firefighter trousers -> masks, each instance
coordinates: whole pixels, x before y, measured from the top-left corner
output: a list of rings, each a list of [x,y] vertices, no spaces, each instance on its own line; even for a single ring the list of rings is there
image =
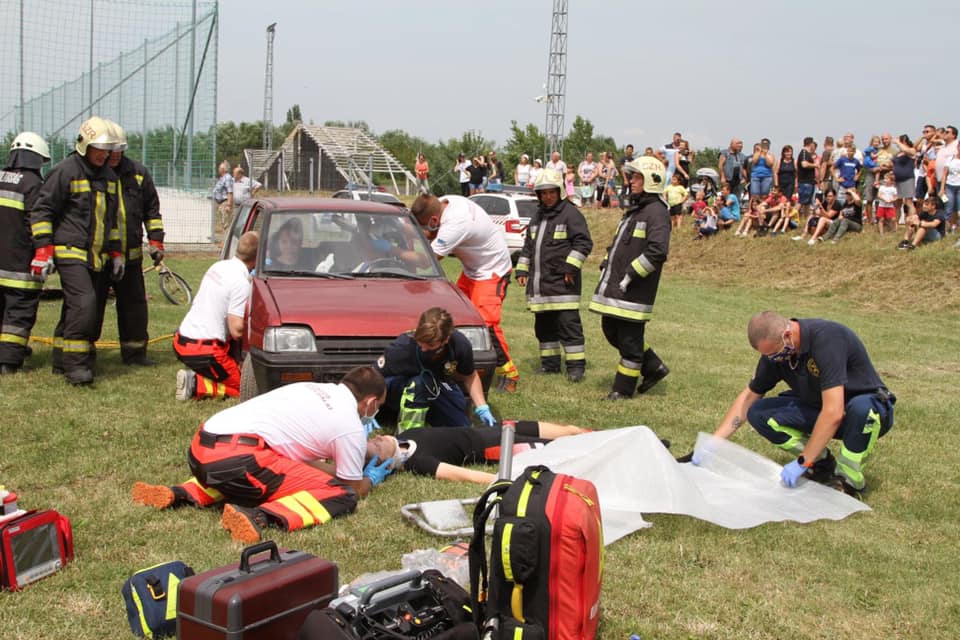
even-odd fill
[[[59,320],[54,332],[54,345],[52,353],[53,373],[70,376],[72,372],[93,371],[96,357],[95,342],[100,333],[102,315],[99,311],[105,303],[109,277],[101,272],[95,271],[80,261],[56,262],[64,297]]]
[[[231,353],[230,345],[219,340],[196,340],[183,336],[177,332],[173,340],[173,348],[178,359],[197,374],[195,398],[199,399],[208,398],[239,397],[240,383],[240,370],[238,361]]]
[[[399,431],[428,426],[441,427],[470,427],[472,422],[466,412],[467,399],[459,385],[453,382],[437,381],[429,370],[415,376],[390,376],[386,378],[387,392],[387,406],[397,410],[397,427]]]
[[[585,342],[579,309],[565,310],[544,311],[535,313],[534,328],[539,344],[540,361],[542,369],[549,372],[559,372],[561,367],[561,355],[565,356],[567,371],[585,370]]]
[[[29,351],[28,344],[30,335],[36,320],[42,285],[38,282],[11,280],[11,286],[0,286],[0,337],[0,364],[11,366],[17,368],[21,367]]]
[[[188,462],[194,477],[180,486],[197,506],[205,507],[223,501],[246,507],[257,507],[287,531],[323,524],[335,517],[352,512],[357,506],[357,496],[353,489],[345,485],[332,476],[305,463],[288,458],[274,451],[260,438],[254,435],[216,435],[205,432],[201,428],[194,437],[188,455]]]
[[[620,357],[612,389],[622,395],[632,396],[638,384],[640,376],[646,376],[655,371],[663,362],[645,341],[645,321],[638,322],[626,320],[610,316],[603,316],[601,320],[601,328],[608,343],[619,351]]]
[[[896,400],[891,394],[881,392],[853,396],[846,402],[843,418],[833,438],[842,440],[836,470],[854,488],[863,489],[865,485],[863,470],[877,439],[885,434],[893,425],[893,406]],[[757,400],[747,412],[748,421],[757,432],[773,444],[795,455],[802,453],[820,413],[820,408],[802,403],[798,397],[787,392],[778,396]]]
[[[509,273],[502,277],[495,276],[486,280],[474,280],[461,273],[456,286],[468,297],[477,309],[490,331],[493,344],[497,357],[497,373],[513,380],[519,379],[519,373],[509,354],[509,348],[501,327],[502,305],[510,280]]]
[[[126,263],[124,276],[120,281],[113,283],[116,300],[117,323],[122,361],[127,363],[133,360],[142,358],[146,355],[148,340],[148,311],[142,267],[142,260],[133,260]]]

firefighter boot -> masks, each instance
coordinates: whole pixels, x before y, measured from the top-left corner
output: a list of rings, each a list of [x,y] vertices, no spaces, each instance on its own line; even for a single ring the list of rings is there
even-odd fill
[[[633,376],[629,376],[619,371],[616,374],[611,392],[606,397],[607,400],[613,401],[631,398],[638,379]]]
[[[538,373],[543,374],[559,374],[561,371],[561,357],[558,355],[552,355],[548,356],[541,356],[540,360],[541,362],[540,368],[538,369]]]
[[[647,392],[661,380],[668,375],[669,369],[651,348],[647,348],[644,353],[643,363],[641,368],[642,380],[637,389],[637,393],[642,394]]]
[[[571,364],[568,360],[567,367],[567,380],[574,383],[578,383],[583,380],[585,372],[585,362],[581,361]]]
[[[94,375],[92,370],[87,368],[79,368],[77,369],[65,370],[63,375],[69,384],[77,386],[83,386],[92,384],[94,380]]]

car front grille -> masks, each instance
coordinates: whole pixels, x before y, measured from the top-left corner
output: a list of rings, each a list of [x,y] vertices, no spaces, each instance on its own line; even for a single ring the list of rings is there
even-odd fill
[[[317,339],[316,343],[318,352],[322,358],[338,361],[354,361],[371,364],[376,361],[393,338],[366,338],[362,339],[352,338],[335,338],[325,337]]]

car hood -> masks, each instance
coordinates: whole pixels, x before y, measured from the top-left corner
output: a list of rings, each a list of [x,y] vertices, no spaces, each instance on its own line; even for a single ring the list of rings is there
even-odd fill
[[[447,309],[458,326],[483,326],[483,319],[470,301],[449,281],[442,279],[404,281],[395,279],[322,280],[307,278],[270,278],[264,283],[279,313],[281,324],[309,325],[317,336],[392,337],[415,328],[419,317],[426,309],[437,306]]]

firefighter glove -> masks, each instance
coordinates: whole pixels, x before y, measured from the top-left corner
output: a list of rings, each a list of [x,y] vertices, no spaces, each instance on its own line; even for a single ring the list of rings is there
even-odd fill
[[[56,270],[54,262],[54,247],[50,245],[35,249],[35,254],[30,264],[31,274],[36,280],[44,281]]]
[[[628,273],[629,274],[625,274],[619,284],[619,290],[624,293],[628,290],[627,289],[632,281],[632,276]]]
[[[392,471],[393,458],[389,458],[378,465],[379,457],[375,455],[367,464],[362,474],[369,479],[372,486],[376,486],[382,483],[385,479]]]
[[[111,276],[113,281],[116,282],[120,281],[123,277],[125,272],[125,259],[123,255],[119,253],[114,252],[110,253],[112,272]]]
[[[784,485],[791,488],[796,487],[797,482],[807,469],[800,464],[799,460],[795,459],[783,467],[781,474],[781,479]]]
[[[475,408],[475,413],[486,426],[493,427],[496,425],[496,420],[491,412],[488,403]]]
[[[161,241],[151,240],[148,247],[149,254],[155,265],[160,263],[163,259],[165,254],[164,246]]]

